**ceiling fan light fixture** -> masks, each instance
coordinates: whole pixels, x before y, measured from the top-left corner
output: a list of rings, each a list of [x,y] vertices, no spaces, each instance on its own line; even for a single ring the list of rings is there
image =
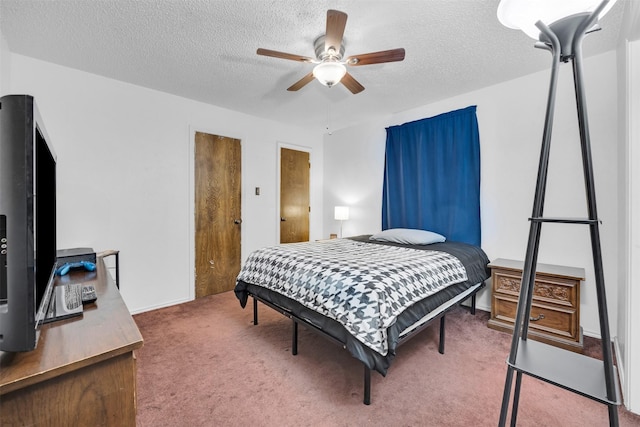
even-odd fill
[[[346,73],[346,67],[340,62],[329,61],[318,64],[313,70],[313,76],[322,84],[328,87],[331,87],[336,84],[339,83]]]
[[[561,19],[574,15],[582,13],[592,13],[604,1],[602,0],[514,0],[501,0],[497,12],[498,19],[504,26],[514,29],[520,29],[532,38],[538,40],[541,31],[536,26],[536,22],[541,21],[548,26]],[[609,0],[605,7],[599,14],[598,19],[602,18],[611,8],[616,2],[616,0]]]

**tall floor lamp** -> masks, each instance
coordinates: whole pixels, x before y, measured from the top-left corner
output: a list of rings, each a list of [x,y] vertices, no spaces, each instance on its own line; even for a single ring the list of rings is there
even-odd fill
[[[528,241],[510,353],[507,362],[508,367],[502,403],[499,425],[504,426],[506,422],[514,372],[516,377],[511,413],[511,426],[516,423],[522,376],[526,374],[608,405],[609,422],[613,427],[618,425],[617,406],[620,402],[617,381],[613,365],[600,241],[590,141],[582,67],[582,40],[586,34],[599,29],[597,22],[613,5],[616,0],[501,0],[498,10],[498,18],[507,27],[522,30],[538,41],[534,46],[550,51],[552,55],[552,66],[541,152]],[[535,279],[535,273],[542,223],[582,224],[589,226],[594,266],[602,345],[603,362],[591,358],[527,339]],[[558,74],[558,67],[562,63],[572,62],[581,149],[589,218],[584,219],[543,217],[543,211]]]
[[[334,219],[340,221],[340,234],[339,236],[341,239],[342,235],[342,229],[343,221],[348,220],[349,218],[349,207],[345,206],[335,206],[334,213]]]

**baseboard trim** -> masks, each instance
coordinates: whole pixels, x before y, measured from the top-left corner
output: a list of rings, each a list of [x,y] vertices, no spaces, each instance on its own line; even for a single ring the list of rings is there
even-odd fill
[[[476,303],[476,309],[478,310],[485,311],[490,313],[491,311],[491,307],[486,305]],[[460,304],[466,307],[470,307],[471,305],[470,300],[467,300]]]
[[[622,353],[617,336],[613,340],[614,345],[614,349],[616,364],[618,372],[619,381],[620,387],[620,391],[622,399],[623,404],[625,404],[626,389],[625,384],[625,373],[623,360],[620,356]]]
[[[154,310],[168,307],[180,304],[191,301],[191,299],[187,298],[183,299],[181,299],[168,302],[156,305],[148,306],[140,308],[131,311],[129,312],[133,315],[138,314],[145,312]]]

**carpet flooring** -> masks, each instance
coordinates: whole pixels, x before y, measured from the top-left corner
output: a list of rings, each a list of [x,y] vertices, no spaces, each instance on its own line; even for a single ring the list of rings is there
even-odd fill
[[[260,304],[259,325],[253,326],[250,303],[244,311],[231,291],[182,304],[133,316],[144,338],[144,347],[137,351],[137,426],[497,426],[506,372],[505,360],[509,352],[511,335],[487,328],[488,313],[480,311],[474,316],[462,307],[447,315],[445,355],[438,354],[438,327],[436,323],[399,348],[398,353],[386,377],[372,372],[371,406],[363,405],[363,365],[339,346],[300,326],[299,355],[291,355],[291,320]],[[607,426],[607,406],[524,375],[518,420],[518,426]],[[632,414],[621,407],[619,413],[621,426],[640,426],[640,416]],[[586,351],[595,355],[599,352],[597,340],[586,338]]]

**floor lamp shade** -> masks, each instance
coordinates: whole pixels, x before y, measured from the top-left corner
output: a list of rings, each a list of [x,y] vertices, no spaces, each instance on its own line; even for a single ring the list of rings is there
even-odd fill
[[[343,221],[344,220],[348,220],[349,218],[349,207],[345,206],[335,206],[334,213],[334,219],[337,220]]]
[[[340,237],[342,237],[342,222],[349,219],[349,207],[345,206],[335,206],[334,211],[334,219],[340,221]]]
[[[521,30],[531,37],[537,40],[539,39],[540,31],[536,25],[536,21],[541,21],[548,26],[561,19],[570,16],[583,13],[593,13],[603,2],[603,0],[502,0],[499,5],[497,11],[497,15],[500,22],[505,26],[509,28]],[[604,6],[598,14],[598,19],[602,18],[611,8],[615,4],[616,0],[608,0]]]

